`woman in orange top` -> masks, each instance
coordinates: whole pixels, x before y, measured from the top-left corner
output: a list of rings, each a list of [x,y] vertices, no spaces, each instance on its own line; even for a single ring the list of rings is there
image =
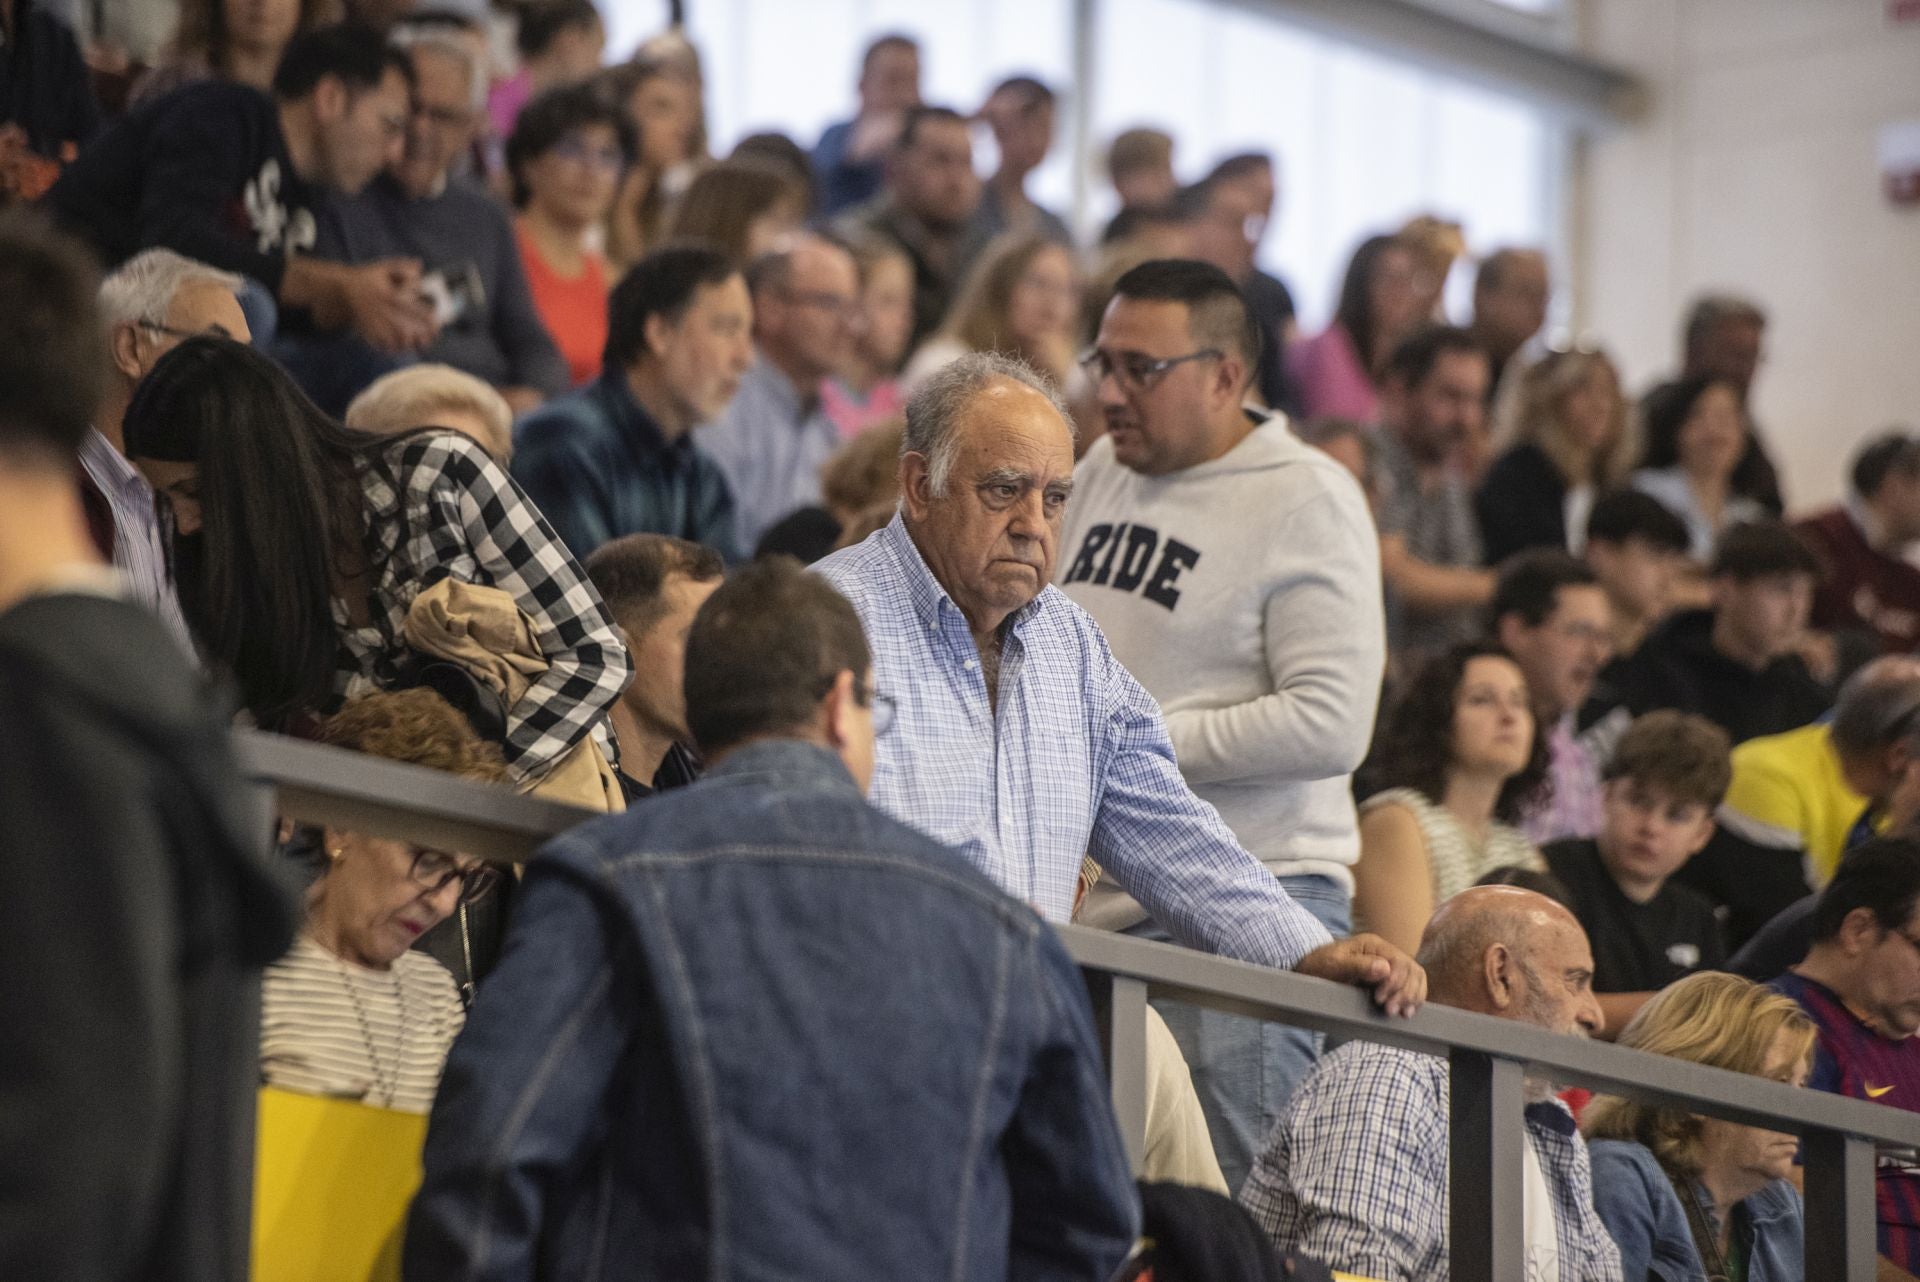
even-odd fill
[[[626,168],[634,162],[635,144],[632,128],[623,115],[585,86],[554,89],[523,109],[506,149],[516,208],[516,235],[535,306],[565,360],[576,387],[599,376],[607,332],[608,270],[594,239],[607,214]]]

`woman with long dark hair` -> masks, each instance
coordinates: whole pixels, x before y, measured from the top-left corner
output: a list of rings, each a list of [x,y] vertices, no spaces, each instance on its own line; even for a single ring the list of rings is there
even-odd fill
[[[349,431],[320,412],[275,363],[240,343],[194,337],[166,356],[140,386],[124,418],[128,455],[164,499],[182,608],[206,658],[235,677],[248,712],[264,727],[297,731],[349,694],[401,685],[413,656],[402,630],[419,593],[444,579],[501,589],[514,599],[548,667],[507,710],[504,754],[515,777],[534,779],[603,717],[631,676],[631,663],[600,597],[540,513],[479,445],[456,432],[430,429],[388,436]]]
[[[1288,345],[1286,359],[1289,378],[1298,390],[1302,419],[1321,417],[1351,418],[1368,424],[1377,420],[1377,377],[1397,342],[1425,322],[1430,287],[1420,257],[1410,245],[1391,235],[1370,236],[1355,250],[1344,277],[1334,322],[1321,334]]]
[[[1734,385],[1708,376],[1695,376],[1662,386],[1642,403],[1644,455],[1630,482],[1668,507],[1687,525],[1692,558],[1704,564],[1712,555],[1721,533],[1731,526],[1764,519],[1767,513],[1759,503],[1738,493],[1734,476],[1749,446],[1748,430]]]
[[[332,20],[336,6],[325,0],[182,0],[178,29],[157,63],[136,85],[129,105],[149,101],[190,83],[208,79],[220,79],[268,90],[282,54],[293,38]]]
[[[1542,856],[1514,824],[1547,785],[1548,753],[1544,736],[1537,733],[1525,679],[1515,661],[1496,645],[1470,642],[1435,655],[1409,675],[1384,716],[1372,755],[1359,774],[1365,798],[1360,807],[1361,853],[1355,869],[1354,929],[1370,931],[1414,952],[1435,907],[1495,869],[1514,865],[1544,871]]]

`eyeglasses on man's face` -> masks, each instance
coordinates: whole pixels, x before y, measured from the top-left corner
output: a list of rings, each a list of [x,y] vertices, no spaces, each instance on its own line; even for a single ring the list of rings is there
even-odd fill
[[[1143,353],[1127,351],[1110,352],[1096,346],[1084,353],[1077,362],[1096,389],[1109,376],[1114,377],[1123,390],[1150,391],[1177,366],[1194,361],[1220,358],[1223,354],[1219,349],[1209,348],[1174,357],[1152,358]]]

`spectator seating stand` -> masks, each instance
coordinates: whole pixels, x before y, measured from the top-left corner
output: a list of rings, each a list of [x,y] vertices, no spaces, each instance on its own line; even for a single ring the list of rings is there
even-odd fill
[[[1215,1009],[1446,1057],[1451,1065],[1451,1275],[1480,1282],[1523,1282],[1523,1087],[1529,1071],[1594,1090],[1671,1104],[1728,1121],[1799,1135],[1805,1155],[1807,1276],[1842,1282],[1872,1282],[1876,1272],[1875,1169],[1881,1152],[1912,1162],[1920,1151],[1920,1115],[1604,1044],[1563,1037],[1523,1024],[1430,1005],[1410,1019],[1387,1019],[1357,989],[1082,927],[1064,926],[1058,932],[1085,974],[1105,1031],[1114,1104],[1131,1158],[1141,1160],[1146,1114],[1145,1007],[1149,997],[1171,997]],[[238,731],[242,765],[289,818],[391,836],[503,863],[522,861],[545,839],[591,814],[481,785],[438,772],[252,731]]]

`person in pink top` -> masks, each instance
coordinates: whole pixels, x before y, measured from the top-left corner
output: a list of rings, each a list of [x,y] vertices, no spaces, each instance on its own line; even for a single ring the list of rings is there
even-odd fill
[[[1289,378],[1298,393],[1302,418],[1336,417],[1371,423],[1378,419],[1376,373],[1395,344],[1423,321],[1422,303],[1430,291],[1415,251],[1393,236],[1376,235],[1361,243],[1349,263],[1333,323],[1322,334],[1290,344],[1285,352]]]
[[[911,260],[894,243],[870,238],[853,246],[860,277],[860,325],[850,359],[838,374],[825,380],[820,391],[823,411],[845,439],[854,438],[870,428],[902,416],[905,402],[898,375],[913,328],[913,272]]]
[[[488,94],[487,111],[494,138],[507,139],[512,133],[522,109],[531,101],[551,89],[584,82],[600,69],[606,40],[603,22],[592,0],[556,0],[522,9],[516,39],[521,68],[514,75],[496,84]]]

